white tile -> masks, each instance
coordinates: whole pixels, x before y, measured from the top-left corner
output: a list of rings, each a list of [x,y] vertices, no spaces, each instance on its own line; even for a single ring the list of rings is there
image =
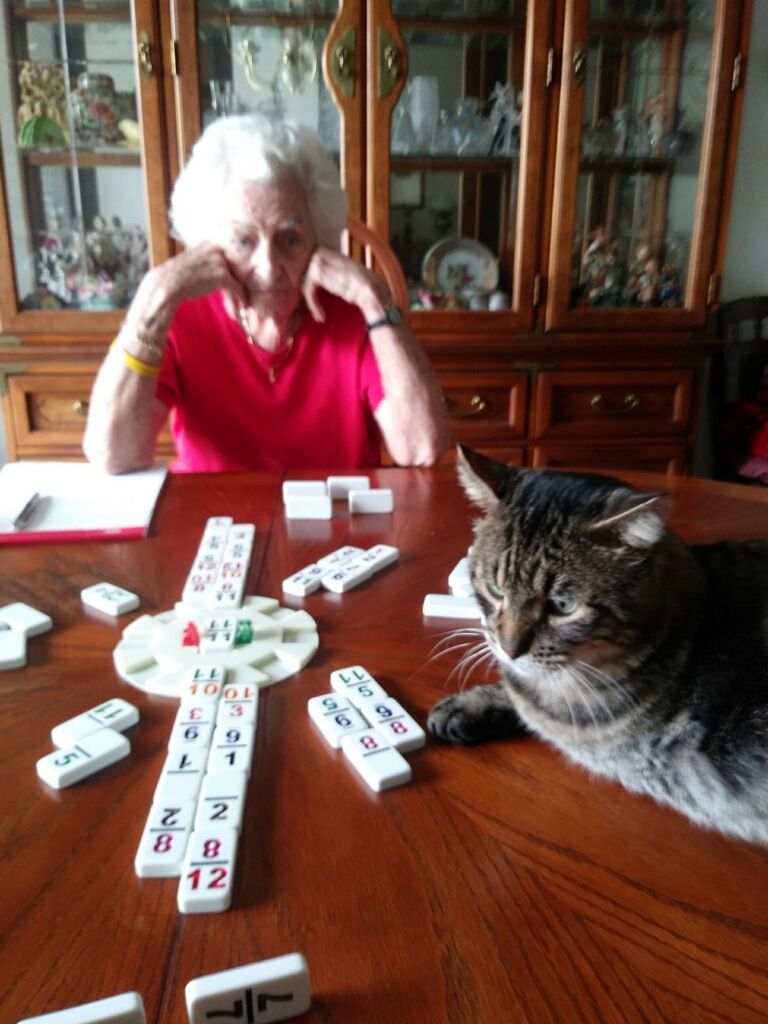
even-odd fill
[[[370,480],[368,476],[354,475],[336,475],[327,477],[328,491],[332,500],[346,500],[350,491],[353,490],[361,491],[370,488]]]
[[[285,480],[282,486],[282,496],[284,502],[293,497],[307,497],[327,496],[328,493],[325,481],[319,480]]]
[[[207,596],[205,602],[205,607],[211,610],[219,610],[223,611],[239,609],[242,605],[242,601],[244,594],[244,584],[228,589],[217,584],[214,588]]]
[[[332,505],[330,497],[321,495],[315,496],[308,496],[294,495],[287,498],[285,504],[285,514],[288,519],[330,519],[332,515]]]
[[[448,578],[448,584],[451,591],[455,585],[463,585],[470,584],[470,577],[469,558],[465,556],[456,564],[450,572]]]
[[[147,1024],[142,997],[137,992],[129,992],[50,1013],[25,1019],[17,1024]]]
[[[0,607],[0,620],[13,630],[21,631],[29,638],[42,634],[51,630],[53,624],[50,616],[22,602],[17,602]]]
[[[342,737],[356,731],[361,731],[369,728],[369,723],[351,703],[343,696],[332,693],[317,696],[309,699],[307,705],[308,713],[330,746],[336,749],[340,748]]]
[[[224,826],[230,827],[240,831],[244,810],[248,778],[245,772],[235,769],[206,774],[198,798],[195,819],[195,829]]]
[[[428,617],[434,617],[481,620],[484,615],[475,597],[460,597],[450,594],[426,594],[423,605],[423,616]]]
[[[279,661],[296,672],[306,666],[317,651],[319,644],[318,634],[311,634],[312,639],[299,641],[285,642],[276,645],[274,652]]]
[[[209,750],[198,748],[184,751],[169,751],[162,769],[153,796],[153,803],[196,801],[206,769]]]
[[[369,563],[375,572],[377,572],[399,560],[399,549],[391,545],[383,544],[378,544],[366,550],[361,558]]]
[[[120,732],[133,726],[139,721],[139,711],[135,706],[120,698],[114,698],[83,713],[53,727],[51,737],[54,744],[59,747],[75,745],[80,739],[101,728],[108,727]]]
[[[217,725],[214,731],[213,739],[207,763],[207,772],[213,772],[232,769],[239,769],[250,775],[250,771],[254,742],[254,726],[248,722],[236,725],[229,724],[225,726]]]
[[[256,725],[258,704],[256,700],[246,701],[226,701],[222,700],[218,705],[216,712],[215,724],[226,729],[239,723],[247,723],[254,729]]]
[[[216,590],[215,582],[206,583],[187,581],[182,592],[182,601],[188,605],[200,608],[208,607],[209,600],[211,600],[215,594]]]
[[[215,722],[219,706],[220,691],[213,695],[198,695],[193,696],[186,694],[180,698],[179,710],[184,709],[187,719],[193,722]]]
[[[139,607],[139,596],[121,587],[105,582],[101,582],[82,589],[80,595],[83,603],[94,609],[113,616],[124,614]]]
[[[121,677],[125,677],[141,671],[154,665],[156,661],[154,654],[149,648],[146,641],[141,639],[122,639],[113,650],[113,660],[116,670]]]
[[[342,750],[369,787],[376,791],[382,791],[409,782],[412,774],[410,765],[396,749],[390,745],[381,733],[375,729],[369,729],[342,738]]]
[[[322,586],[326,589],[336,593],[344,593],[366,581],[372,574],[371,566],[360,559],[354,559],[332,570],[322,577]]]
[[[346,695],[353,688],[363,684],[377,683],[362,665],[354,665],[332,671],[330,675],[330,680],[331,686],[335,691]]]
[[[349,509],[352,514],[380,513],[391,513],[394,508],[394,501],[392,489],[387,488],[371,489],[364,490],[350,490],[348,495]]]
[[[259,692],[258,687],[250,683],[227,682],[222,691],[221,700],[223,704],[227,703],[243,705],[251,705],[257,711]],[[256,716],[254,713],[253,717],[246,720],[255,721]]]
[[[380,684],[372,680],[370,682],[366,682],[347,687],[346,692],[347,696],[351,703],[365,714],[365,705],[372,700],[377,700],[385,699],[389,696]]]
[[[326,569],[335,568],[346,562],[363,554],[364,549],[351,545],[345,545],[317,559],[317,565]]]
[[[25,633],[8,628],[0,631],[0,671],[14,669],[26,666],[27,639]]]
[[[219,912],[227,909],[231,903],[238,836],[235,828],[211,826],[203,829],[195,829],[191,834],[183,864],[177,896],[177,906],[181,913],[196,913]]]
[[[295,596],[303,597],[313,593],[321,587],[321,577],[325,571],[320,564],[311,564],[299,570],[282,581],[282,589],[285,593]]]
[[[139,877],[176,877],[180,875],[183,859],[194,822],[196,805],[194,799],[176,802],[167,801],[152,804],[134,861],[135,874]]]
[[[310,1008],[311,998],[309,970],[305,959],[300,953],[292,953],[194,979],[186,985],[185,994],[189,1024],[209,1024],[217,1019],[270,1024],[303,1014]]]
[[[187,714],[187,705],[181,705],[178,711],[169,735],[168,750],[178,751],[194,749],[208,750],[211,744],[214,727],[214,722],[212,718],[208,721],[190,720]]]
[[[391,745],[402,753],[423,747],[426,742],[426,734],[416,720],[393,698],[385,698],[380,700],[372,700],[360,706],[362,712],[374,727],[381,731]]]
[[[85,778],[127,756],[130,751],[130,744],[127,738],[114,730],[105,728],[91,734],[70,747],[57,750],[39,759],[36,765],[37,774],[45,782],[54,788],[64,788]]]
[[[219,530],[221,528],[226,527],[228,532],[229,527],[231,527],[234,521],[232,516],[214,516],[208,518],[205,524],[203,533],[205,535],[210,532]]]

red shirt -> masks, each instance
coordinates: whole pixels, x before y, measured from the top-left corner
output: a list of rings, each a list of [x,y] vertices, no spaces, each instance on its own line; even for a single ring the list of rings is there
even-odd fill
[[[249,344],[241,325],[227,314],[221,291],[181,303],[174,316],[157,388],[157,397],[171,409],[171,427],[179,458],[172,468],[177,472],[308,469],[350,470],[380,465],[380,435],[373,413],[384,395],[379,372],[360,311],[335,296],[323,293],[326,322],[319,323],[307,312],[295,336],[291,350],[270,353]]]

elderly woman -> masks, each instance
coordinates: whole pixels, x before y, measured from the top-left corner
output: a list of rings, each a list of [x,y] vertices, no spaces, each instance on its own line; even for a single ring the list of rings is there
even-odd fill
[[[153,462],[157,436],[169,415],[178,456],[174,470],[187,472],[256,469],[352,469],[379,465],[382,438],[396,464],[427,465],[435,462],[449,441],[444,402],[426,356],[402,319],[383,280],[337,251],[346,218],[346,202],[335,164],[311,128],[253,114],[218,120],[203,133],[173,190],[170,213],[173,231],[185,243],[185,251],[149,271],[141,283],[117,337],[101,367],[94,385],[84,443],[86,457],[114,474],[144,468]]]

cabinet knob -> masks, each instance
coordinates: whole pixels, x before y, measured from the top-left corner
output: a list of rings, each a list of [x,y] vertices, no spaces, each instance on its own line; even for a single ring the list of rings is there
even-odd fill
[[[589,405],[596,411],[605,415],[622,415],[631,413],[638,409],[640,405],[640,399],[635,393],[627,393],[620,404],[613,406],[606,405],[604,397],[601,393],[596,393],[592,398]]]
[[[380,28],[378,36],[379,74],[378,94],[379,98],[384,98],[391,93],[400,79],[404,77],[405,71],[403,54],[396,42],[386,29]]]
[[[86,400],[78,400],[73,401],[72,406],[73,411],[77,414],[84,417],[87,416],[89,409],[89,402]]]
[[[138,62],[141,72],[147,77],[151,76],[154,72],[154,68],[152,60],[151,43],[147,31],[142,31],[139,38],[138,49]]]
[[[487,408],[488,402],[480,395],[475,393],[470,400],[468,409],[453,411],[450,407],[457,404],[450,399],[448,403],[449,407],[449,414],[452,418],[457,419],[471,418],[481,415]]]
[[[355,92],[356,56],[356,33],[354,28],[349,28],[340,38],[332,53],[331,69],[333,78],[339,89],[348,97],[353,97]]]
[[[580,46],[575,49],[572,59],[573,78],[575,85],[580,85],[584,82],[586,70],[587,57],[584,48]]]

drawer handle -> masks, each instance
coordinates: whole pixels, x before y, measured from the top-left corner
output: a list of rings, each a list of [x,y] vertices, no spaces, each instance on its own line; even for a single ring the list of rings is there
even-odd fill
[[[600,393],[596,393],[592,398],[590,402],[591,407],[596,411],[605,415],[624,415],[629,414],[637,410],[640,405],[640,399],[636,394],[632,393],[626,394],[621,404],[614,407],[606,407],[604,396]]]
[[[75,413],[82,416],[87,416],[89,408],[89,402],[77,399],[72,404],[72,408]]]
[[[470,408],[462,411],[450,412],[451,417],[456,419],[463,418],[472,418],[480,415],[486,410],[488,403],[481,395],[475,394],[470,400]]]

